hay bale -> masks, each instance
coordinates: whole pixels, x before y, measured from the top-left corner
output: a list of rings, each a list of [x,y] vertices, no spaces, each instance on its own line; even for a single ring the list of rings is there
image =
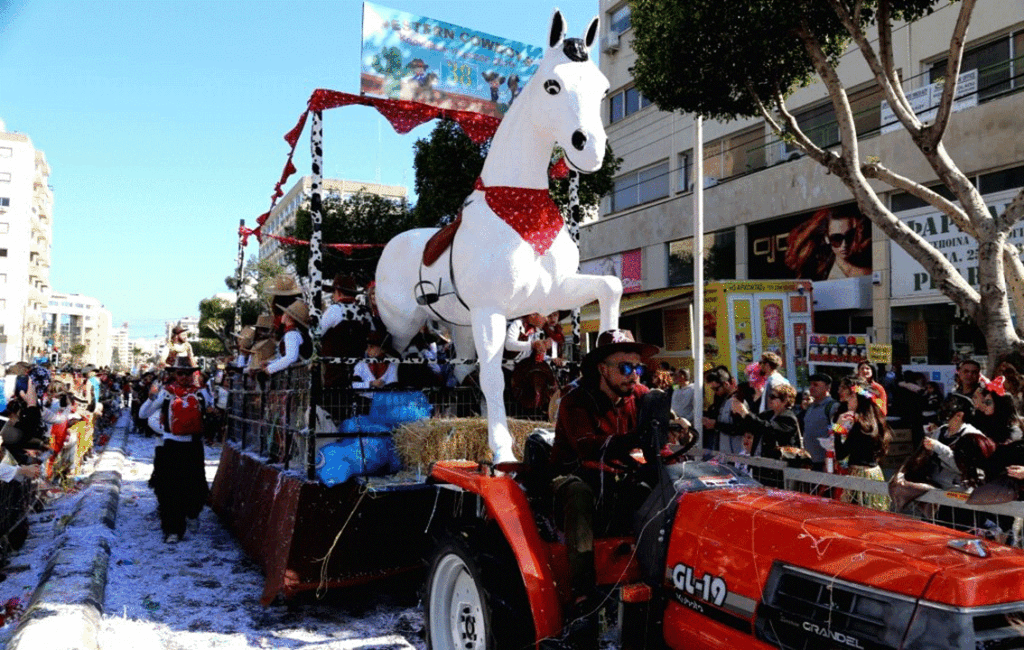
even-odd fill
[[[485,418],[429,418],[401,425],[393,432],[393,439],[403,463],[409,467],[428,464],[440,460],[459,460],[490,461],[492,457],[487,438],[487,422]],[[521,459],[526,437],[536,428],[551,428],[551,423],[543,421],[521,420],[509,418],[508,424],[513,440],[515,454]]]

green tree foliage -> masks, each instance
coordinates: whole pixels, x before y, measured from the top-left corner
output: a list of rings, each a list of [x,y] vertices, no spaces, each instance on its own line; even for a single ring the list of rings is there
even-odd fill
[[[580,174],[579,197],[580,206],[586,207],[598,205],[602,197],[612,191],[614,184],[614,177],[621,165],[622,159],[616,157],[609,144],[606,149],[601,169],[591,174]],[[559,179],[549,177],[549,191],[553,199],[565,215],[569,208],[569,178]],[[556,161],[563,155],[560,150],[556,149],[555,156]]]
[[[361,192],[344,200],[325,199],[323,203],[322,240],[324,244],[340,243],[357,244],[384,244],[398,233],[419,226],[406,201],[397,202],[377,195]],[[372,280],[382,248],[355,250],[349,255],[325,246],[323,250],[323,279],[328,282],[339,271],[351,274],[363,282]],[[306,277],[308,273],[309,246],[286,246],[285,259],[292,264],[300,276]],[[312,221],[307,207],[297,212],[295,225],[285,230],[287,235],[304,241],[309,240],[312,233]]]
[[[280,265],[253,257],[248,260],[243,268],[241,286],[235,276],[225,277],[225,285],[241,297],[241,323],[239,328],[255,323],[261,311],[265,310],[269,300],[264,287],[285,270]],[[206,355],[212,356],[234,351],[234,341],[231,335],[235,330],[235,306],[233,302],[220,298],[205,298],[199,304],[199,334],[201,339],[217,344],[216,354]]]
[[[230,353],[234,350],[226,350],[223,341],[218,338],[201,338],[196,340],[190,341],[193,351],[194,357],[199,358],[215,359]]]
[[[801,36],[809,33],[819,43],[826,59],[834,68],[852,37],[828,0],[730,0],[634,0],[630,3],[636,63],[632,70],[637,87],[663,110],[675,110],[720,120],[760,116],[762,106],[770,106],[777,96],[785,97],[815,80],[814,64]],[[939,0],[892,0],[888,3],[891,20],[914,19],[932,11]],[[879,1],[834,0],[849,9],[860,4],[859,25],[865,28],[876,20]]]
[[[948,126],[968,30],[977,0],[962,0],[947,42],[945,88],[932,120],[924,124],[915,114],[903,90],[902,72],[896,65],[893,24],[925,17],[946,0],[631,0],[632,45],[638,59],[632,70],[637,87],[662,110],[685,112],[723,120],[761,116],[773,133],[808,155],[848,188],[865,216],[924,267],[937,287],[969,316],[984,333],[991,360],[1010,353],[1024,351],[1024,341],[1014,328],[1009,299],[1012,290],[1018,324],[1024,322],[1024,268],[1018,248],[1006,240],[1009,233],[1024,217],[1024,189],[1001,215],[991,215],[978,189],[957,166],[942,141]],[[892,162],[860,154],[860,135],[838,69],[841,55],[845,66],[864,65],[911,140],[956,203],[892,168]],[[978,287],[971,286],[943,254],[895,216],[878,193],[893,189],[910,193],[940,212],[978,242]],[[813,141],[801,128],[785,101],[796,89],[820,81],[831,101],[840,137],[838,146]],[[890,187],[880,190],[869,181],[880,181]],[[859,54],[861,62],[845,61]]]
[[[480,173],[489,148],[489,142],[482,145],[475,145],[454,121],[441,120],[428,138],[418,140],[414,146],[415,185],[418,198],[414,211],[418,223],[428,227],[450,222],[454,218],[473,189],[475,181]],[[580,184],[580,206],[596,206],[604,195],[612,190],[614,176],[621,163],[609,146],[606,150],[602,169],[592,174],[582,174]],[[569,205],[569,179],[549,179],[549,190],[554,200],[565,215]],[[553,164],[563,155],[556,147],[552,160]]]
[[[472,192],[475,180],[480,174],[490,143],[475,145],[456,123],[450,120],[439,120],[428,138],[417,140],[413,146],[414,153],[415,187],[418,199],[414,211],[416,221],[425,226],[435,226],[451,221],[459,211],[466,198]]]

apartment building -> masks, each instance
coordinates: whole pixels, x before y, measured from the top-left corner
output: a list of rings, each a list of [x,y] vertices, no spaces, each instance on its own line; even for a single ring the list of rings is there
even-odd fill
[[[827,334],[861,334],[892,346],[893,360],[925,368],[949,365],[959,356],[986,354],[983,337],[931,283],[922,268],[861,216],[848,190],[825,170],[773,136],[761,119],[703,123],[704,178],[693,179],[694,118],[660,111],[635,88],[629,70],[634,63],[629,5],[619,0],[600,0],[602,23],[600,67],[611,83],[604,116],[611,147],[624,160],[612,194],[603,199],[599,219],[583,226],[581,240],[582,267],[611,269],[623,278],[627,293],[623,301],[623,326],[635,329],[643,340],[660,345],[681,338],[666,331],[665,308],[685,303],[693,280],[693,184],[704,184],[705,280],[760,280],[801,278],[813,280],[814,330]],[[1024,183],[1024,138],[1020,137],[1024,97],[1024,1],[979,0],[969,33],[958,102],[944,142],[953,160],[974,179],[992,208],[1001,211]],[[848,52],[839,69],[854,108],[863,157],[878,155],[888,167],[927,184],[936,183],[935,175],[901,129],[887,126],[890,116],[859,52]],[[925,111],[937,93],[949,39],[960,5],[938,5],[934,15],[895,28],[896,58],[913,103]],[[825,209],[858,225],[864,258],[846,270],[802,268],[787,251],[809,222],[822,218]],[[940,248],[970,279],[972,242],[930,207],[898,191],[883,195],[892,210]],[[796,91],[787,104],[807,133],[822,147],[838,143],[838,130],[826,90],[820,84]],[[691,355],[688,348],[666,352],[682,361]],[[1012,235],[1024,244],[1024,227]]]
[[[312,190],[312,176],[303,176],[289,189],[274,207],[262,228],[262,232],[269,235],[284,236],[286,228],[294,226],[297,212],[301,209],[307,209]],[[344,200],[360,192],[374,194],[397,201],[406,200],[408,192],[406,187],[339,179],[322,179],[321,191],[323,200]],[[260,243],[259,258],[285,266],[284,251],[281,243],[271,237],[264,237]]]
[[[46,352],[43,330],[43,311],[48,302],[50,289],[49,278],[52,233],[53,193],[49,185],[50,168],[43,152],[35,149],[29,137],[25,134],[8,132],[4,123],[0,119],[0,362],[7,363],[33,358]]]
[[[44,338],[52,340],[57,349],[59,363],[73,363],[101,367],[110,366],[113,358],[114,338],[111,313],[98,299],[79,294],[53,292],[43,315],[44,321],[43,332]],[[77,354],[78,346],[83,346],[81,354]]]

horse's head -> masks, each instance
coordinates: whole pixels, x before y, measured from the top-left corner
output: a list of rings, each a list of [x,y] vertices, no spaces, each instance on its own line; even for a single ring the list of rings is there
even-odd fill
[[[544,124],[551,130],[555,141],[565,151],[570,167],[582,172],[591,173],[601,168],[606,147],[606,137],[601,116],[601,103],[609,88],[609,82],[590,58],[589,51],[598,34],[599,17],[593,18],[582,39],[565,37],[566,24],[560,11],[556,9],[553,13],[547,50],[524,93],[531,93],[530,103],[538,112],[533,116],[538,124]]]

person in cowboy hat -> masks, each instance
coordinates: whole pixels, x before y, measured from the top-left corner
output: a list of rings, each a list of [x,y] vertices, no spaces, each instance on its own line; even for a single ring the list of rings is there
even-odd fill
[[[141,406],[139,414],[162,439],[154,454],[153,469],[149,484],[156,494],[165,543],[175,543],[184,538],[187,520],[197,520],[207,499],[208,491],[205,475],[205,461],[202,441],[203,429],[202,413],[215,411],[213,399],[207,389],[199,387],[194,380],[198,366],[191,365],[186,356],[179,356],[167,370],[174,377],[164,386],[154,381],[150,387],[148,400]]]
[[[579,646],[596,647],[596,625],[586,625],[591,613],[597,610],[593,542],[595,531],[605,529],[609,523],[620,523],[612,512],[634,512],[642,502],[642,495],[616,494],[614,477],[606,472],[610,464],[632,464],[631,451],[641,445],[641,408],[650,390],[639,382],[646,369],[643,361],[658,351],[657,346],[636,342],[629,330],[617,329],[601,332],[595,347],[583,360],[580,384],[561,399],[556,420],[554,444],[551,453],[551,466],[556,476],[552,482],[556,516],[566,537],[570,570],[570,584],[575,601],[571,615],[583,625],[575,640]],[[645,455],[657,463],[656,451],[644,448]],[[688,429],[690,423],[678,418],[674,423]],[[594,522],[599,511],[608,521]],[[600,495],[601,509],[595,495]]]
[[[169,366],[175,366],[177,357],[180,356],[186,356],[190,365],[196,365],[192,348],[190,344],[187,340],[187,329],[179,322],[171,329],[171,336],[168,345],[168,353],[165,363]]]
[[[356,299],[360,292],[354,277],[339,272],[330,285],[325,285],[324,290],[331,292],[333,302],[324,313],[320,323],[320,332],[323,357],[346,358],[358,358],[363,355],[367,338],[371,328],[369,311],[357,303]],[[352,366],[347,364],[325,363],[323,373],[325,387],[348,386],[352,378]]]
[[[226,369],[235,371],[243,369],[247,367],[249,362],[249,357],[254,343],[255,329],[253,326],[244,326],[240,332],[232,334],[236,339],[237,356],[232,360]]]
[[[284,335],[278,347],[278,358],[264,364],[264,370],[269,374],[277,373],[301,359],[309,359],[313,353],[312,342],[309,333],[309,308],[302,300],[295,300],[286,306],[279,308],[282,314],[282,325],[284,329]]]
[[[386,335],[375,331],[369,333],[366,340],[365,358],[356,365],[353,371],[352,387],[358,389],[379,389],[398,382],[398,365],[384,360],[384,346],[386,342]],[[372,393],[364,393],[363,397],[372,398]]]
[[[303,294],[293,274],[285,273],[274,278],[266,287],[266,292],[270,297],[270,311],[274,321],[274,326],[273,330],[275,338],[279,339],[283,336],[282,309],[290,304]]]
[[[254,327],[254,338],[250,349],[248,365],[245,372],[252,373],[262,371],[266,363],[270,361],[276,354],[277,346],[273,338],[274,319],[270,313],[264,311],[258,318]]]

